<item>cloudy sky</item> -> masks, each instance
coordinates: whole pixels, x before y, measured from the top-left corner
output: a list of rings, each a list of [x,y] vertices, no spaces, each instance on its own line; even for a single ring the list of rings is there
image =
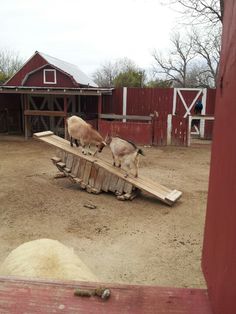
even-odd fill
[[[11,0],[1,1],[0,18],[0,49],[7,49],[14,50],[26,61],[36,50],[58,58],[78,65],[80,69],[90,75],[105,62],[127,57],[135,62],[138,66],[146,69],[151,67],[153,60],[152,53],[154,49],[168,49],[170,36],[177,22],[177,13],[166,6],[162,6],[159,0],[91,0],[87,1],[77,0],[42,0],[38,1],[32,0]]]

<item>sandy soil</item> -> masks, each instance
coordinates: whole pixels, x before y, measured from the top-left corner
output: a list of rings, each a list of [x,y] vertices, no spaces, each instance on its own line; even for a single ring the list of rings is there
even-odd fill
[[[0,263],[12,249],[24,242],[40,238],[49,238],[56,239],[69,246],[74,247],[75,251],[103,282],[112,282],[182,287],[205,287],[205,282],[200,267],[208,184],[210,157],[210,145],[196,145],[190,148],[164,147],[165,148],[144,147],[145,157],[141,157],[140,168],[140,173],[170,188],[181,190],[183,194],[182,198],[172,207],[163,204],[150,196],[142,194],[132,201],[121,202],[116,199],[114,195],[108,194],[93,195],[81,190],[67,179],[54,179],[56,169],[49,159],[55,155],[55,149],[43,143],[34,140],[24,141],[23,137],[16,137],[0,136],[0,219],[1,223],[0,234]],[[100,157],[110,159],[110,152],[106,148]],[[89,202],[96,205],[96,209],[89,209],[83,206]]]

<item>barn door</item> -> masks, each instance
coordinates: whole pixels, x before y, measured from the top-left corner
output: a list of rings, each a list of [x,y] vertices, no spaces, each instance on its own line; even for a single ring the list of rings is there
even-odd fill
[[[174,88],[173,105],[172,114],[174,115],[178,114],[184,117],[185,118],[193,112],[193,109],[196,102],[200,97],[202,101],[203,106],[202,113],[203,116],[206,112],[206,101],[207,89],[205,88]],[[204,137],[205,122],[204,119],[200,119],[200,123],[198,128],[198,126],[195,126],[193,130],[191,130],[191,134],[198,134],[201,138]]]

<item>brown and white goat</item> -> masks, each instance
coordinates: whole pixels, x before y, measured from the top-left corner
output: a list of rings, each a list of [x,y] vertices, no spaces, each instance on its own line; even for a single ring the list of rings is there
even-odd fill
[[[106,146],[106,144],[102,137],[91,125],[86,122],[81,118],[77,116],[72,116],[67,119],[68,132],[70,137],[70,144],[73,148],[73,139],[77,147],[80,145],[82,146],[82,153],[85,154],[93,154],[89,151],[90,145],[96,145],[97,149],[93,155],[94,155],[98,152],[96,151],[101,151],[104,146]],[[88,147],[86,151],[86,149],[87,145]],[[79,144],[78,142],[79,139]]]
[[[121,163],[122,163],[122,167],[126,170],[126,176],[128,175],[128,171],[130,171],[134,168],[134,176],[136,177],[138,176],[138,172],[139,154],[144,155],[143,151],[139,148],[132,142],[122,139],[118,137],[112,137],[109,135],[107,135],[105,140],[106,144],[110,147],[112,153],[113,161],[113,166],[121,167]],[[102,150],[101,148],[100,151]]]

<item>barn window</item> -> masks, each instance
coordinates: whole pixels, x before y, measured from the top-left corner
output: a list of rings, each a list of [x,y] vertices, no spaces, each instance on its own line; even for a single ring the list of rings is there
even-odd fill
[[[58,83],[56,81],[56,70],[52,69],[44,69],[44,71],[43,80],[44,84],[54,84]]]

